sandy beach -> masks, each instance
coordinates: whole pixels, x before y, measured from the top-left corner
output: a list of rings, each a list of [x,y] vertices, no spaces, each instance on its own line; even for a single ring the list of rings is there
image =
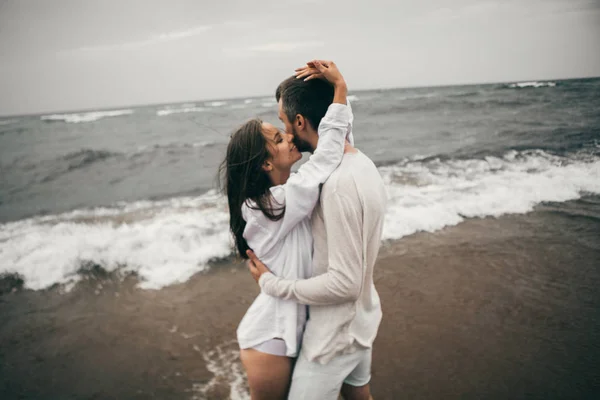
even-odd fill
[[[421,233],[383,245],[376,270],[376,285],[382,299],[384,317],[374,349],[372,388],[375,399],[566,399],[588,399],[600,394],[600,295],[597,290],[600,279],[600,222],[554,210],[549,206],[527,216],[475,219],[436,233]],[[208,272],[198,274],[185,283],[155,291],[136,288],[136,276],[121,277],[90,266],[81,282],[66,294],[58,287],[43,291],[20,290],[5,279],[0,300],[0,398],[7,399],[147,399],[246,399],[244,378],[237,357],[234,329],[259,289],[241,263],[231,260],[214,264]]]

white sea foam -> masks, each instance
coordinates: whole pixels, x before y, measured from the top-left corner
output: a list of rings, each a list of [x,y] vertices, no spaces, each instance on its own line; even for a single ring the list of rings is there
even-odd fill
[[[483,160],[415,161],[380,169],[388,188],[389,203],[384,232],[384,239],[395,239],[421,231],[433,232],[444,227],[458,224],[466,218],[492,216],[497,217],[504,214],[531,212],[534,206],[542,202],[561,202],[578,198],[584,193],[600,193],[600,159],[581,160],[552,156],[542,151],[510,152],[501,158],[489,157]]]
[[[216,142],[214,141],[199,141],[201,142],[196,142],[192,143],[192,147],[196,148],[203,147],[210,147],[216,144]]]
[[[173,143],[161,144],[147,145],[139,146],[136,151],[131,152],[127,154],[130,157],[134,157],[146,153],[151,153],[161,149],[173,149],[196,148],[201,148],[214,146],[218,142],[212,141],[198,141],[200,142],[186,143],[179,143],[175,142]]]
[[[347,99],[352,102],[356,102],[359,101],[359,97],[355,95],[349,95],[348,94]]]
[[[225,101],[213,101],[205,104],[206,105],[212,107],[220,107],[225,105],[228,103]]]
[[[235,340],[221,344],[211,351],[203,354],[207,369],[213,374],[213,378],[205,384],[194,384],[191,390],[194,394],[191,400],[202,400],[206,398],[212,398],[211,390],[216,388],[221,385],[229,385],[229,400],[249,400],[250,398],[246,377],[243,371],[239,356],[239,346]]]
[[[180,107],[176,108],[172,107],[168,107],[157,111],[156,114],[158,116],[165,116],[173,114],[185,113],[198,112],[203,112],[207,110],[206,108],[202,107],[196,107],[192,105],[193,106],[184,107]]]
[[[438,97],[440,96],[440,94],[435,92],[431,92],[433,93],[417,93],[405,94],[401,96],[395,97],[399,100],[404,101],[409,100],[426,99]]]
[[[231,249],[231,240],[228,230],[228,216],[225,199],[213,190],[201,196],[118,204],[113,207],[79,210],[67,213],[34,218],[0,225],[0,272],[17,273],[24,277],[26,288],[41,289],[57,283],[67,283],[78,279],[76,272],[84,261],[92,261],[110,271],[123,266],[125,270],[139,273],[142,288],[155,289],[189,279],[193,274],[206,268],[209,260],[229,256]],[[412,157],[392,166],[381,167],[380,172],[386,183],[389,197],[384,233],[384,239],[396,239],[421,231],[431,232],[457,224],[468,218],[530,212],[537,204],[548,201],[559,202],[576,199],[587,193],[600,194],[600,158],[591,154],[568,157],[553,156],[539,151],[510,152],[501,157],[461,160],[443,160]]]
[[[530,88],[549,87],[555,87],[557,83],[553,82],[545,82],[531,81],[529,82],[523,82],[510,84],[509,87],[514,88]]]
[[[77,123],[90,122],[98,120],[102,118],[110,117],[114,117],[133,114],[135,112],[130,109],[121,109],[123,110],[100,111],[96,111],[84,113],[66,114],[55,114],[43,116],[42,115],[41,120],[52,121],[63,121],[69,123]]]
[[[8,119],[6,120],[0,120],[0,126],[12,124],[18,122],[18,120],[16,119]]]
[[[34,290],[46,288],[56,283],[66,283],[78,279],[77,271],[84,261],[92,261],[110,272],[124,265],[124,272],[132,271],[138,273],[141,279],[140,288],[155,289],[189,279],[192,275],[206,268],[208,260],[226,257],[231,251],[225,202],[212,191],[198,198],[181,198],[158,202],[140,202],[108,208],[74,211],[66,214],[36,218],[0,225],[0,272],[19,273],[24,277],[26,287]]]
[[[246,99],[245,101],[244,99],[244,104],[249,104],[253,102],[255,100],[253,99]]]

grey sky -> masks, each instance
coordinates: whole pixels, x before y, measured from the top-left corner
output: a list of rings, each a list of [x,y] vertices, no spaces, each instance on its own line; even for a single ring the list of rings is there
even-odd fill
[[[352,89],[562,78],[600,75],[600,0],[451,0],[395,0],[344,1],[272,0],[239,1],[71,0],[0,0],[0,115],[120,106],[124,105],[264,95],[270,95],[281,80],[292,73],[295,67],[312,58],[331,58],[337,62]]]

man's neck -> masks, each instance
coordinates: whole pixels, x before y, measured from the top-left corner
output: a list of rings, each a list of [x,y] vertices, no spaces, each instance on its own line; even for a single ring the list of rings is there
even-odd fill
[[[351,145],[348,141],[346,141],[344,149],[344,154],[346,154],[351,153],[349,154],[357,153],[358,151],[358,149],[357,149]]]
[[[359,152],[357,151],[359,150],[354,147],[346,140],[344,150],[344,154],[350,153],[353,154]],[[312,154],[316,148],[316,144],[313,146],[311,143],[312,149],[310,152]]]
[[[308,143],[311,148],[310,154],[311,153],[312,154],[316,150],[318,143],[319,138],[318,133],[314,132],[314,134],[311,134],[309,138],[306,142]]]
[[[315,150],[317,148],[319,137],[318,133],[313,131],[309,138],[307,142],[310,146],[312,150],[310,151],[311,155]],[[346,140],[344,151],[344,154],[349,153],[357,153],[358,151],[359,150],[354,147]]]

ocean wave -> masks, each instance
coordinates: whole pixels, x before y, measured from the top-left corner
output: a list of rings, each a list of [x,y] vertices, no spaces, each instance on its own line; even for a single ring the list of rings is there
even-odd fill
[[[114,117],[133,114],[135,110],[127,109],[121,109],[123,110],[100,111],[96,111],[84,113],[64,114],[55,114],[43,116],[40,119],[44,121],[54,122],[80,123],[97,121],[97,120],[108,117]]]
[[[154,289],[187,280],[194,274],[205,269],[211,260],[228,257],[232,250],[228,226],[227,201],[214,190],[201,196],[118,204],[112,207],[78,210],[63,214],[38,217],[0,225],[0,273],[18,274],[24,278],[26,288],[43,289],[57,283],[65,284],[79,279],[77,273],[83,263],[91,261],[109,272],[121,268],[139,274],[141,288]],[[541,150],[509,151],[502,156],[471,159],[442,159],[423,156],[408,158],[394,165],[382,166],[379,170],[386,184],[389,198],[383,237],[387,239],[397,239],[421,231],[433,232],[442,228],[458,224],[468,218],[501,216],[505,214],[526,213],[542,202],[561,202],[577,199],[586,194],[600,194],[600,156],[587,154],[564,157],[552,155]],[[52,260],[52,268],[48,268],[48,260]]]
[[[550,87],[555,87],[557,84],[554,82],[532,81],[528,81],[530,82],[524,82],[509,84],[508,87],[511,88],[531,88]]]
[[[55,284],[66,284],[80,279],[78,272],[83,264],[94,262],[109,273],[118,269],[124,272],[136,272],[141,280],[140,287],[147,289],[157,289],[164,286],[185,281],[194,274],[205,269],[210,260],[228,256],[231,250],[227,228],[228,216],[224,200],[212,192],[197,198],[184,198],[160,202],[141,202],[125,206],[92,210],[81,210],[67,214],[29,219],[0,226],[0,273],[18,274],[24,278],[26,288],[37,290],[47,288]],[[48,260],[52,260],[52,268],[48,268]]]
[[[433,98],[440,97],[440,94],[435,92],[432,92],[428,93],[422,93],[404,94],[400,96],[395,97],[396,100],[404,101],[409,100],[415,100],[428,99]]]
[[[202,148],[212,147],[218,143],[214,141],[198,141],[200,142],[186,143],[175,143],[163,144],[147,145],[141,146],[135,151],[128,154],[131,157],[141,155],[141,154],[152,153],[156,151],[175,151],[183,149]]]
[[[90,165],[97,162],[102,161],[119,154],[107,151],[84,149],[79,151],[71,153],[54,161],[44,169],[44,173],[40,182],[49,182],[64,174]]]
[[[33,171],[33,183],[45,183],[56,179],[62,175],[88,166],[95,163],[115,158],[134,158],[143,155],[150,155],[157,152],[176,153],[189,149],[196,149],[209,148],[215,146],[219,142],[213,141],[200,141],[189,143],[175,143],[148,145],[141,146],[135,150],[125,153],[103,150],[87,149],[83,149],[63,155],[53,159],[39,161],[35,163],[31,163],[22,157],[17,158],[10,163],[0,164],[0,171],[4,170],[7,171],[17,169],[25,171]]]
[[[211,397],[211,392],[216,388],[225,386],[224,384],[229,386],[229,394],[228,398],[231,400],[249,400],[250,398],[248,391],[247,380],[242,367],[239,356],[239,343],[235,340],[231,340],[220,344],[212,350],[204,353],[203,357],[206,363],[206,367],[214,376],[207,382],[193,384],[190,391],[194,393],[198,393],[202,398]],[[198,347],[194,346],[195,351],[199,351]],[[197,399],[197,396],[192,397]]]
[[[0,126],[4,126],[16,123],[20,120],[16,119],[8,119],[6,120],[0,120]]]
[[[157,110],[156,115],[159,116],[165,116],[173,114],[185,113],[198,112],[203,112],[207,110],[206,108],[202,107],[197,107],[193,105],[191,106],[175,108],[173,107],[169,107],[159,110]]]
[[[211,107],[221,107],[228,104],[228,102],[224,101],[211,101],[213,102],[208,102],[204,104]]]
[[[14,126],[6,126],[1,129],[0,130],[0,136],[7,135],[16,134],[20,134],[24,133],[28,131],[29,130],[21,125],[16,125]]]
[[[277,106],[277,102],[273,100],[268,100],[270,101],[265,101],[261,102],[261,107],[265,108],[269,108]]]
[[[69,153],[64,156],[60,157],[60,160],[66,161],[71,169],[75,169],[113,156],[119,155],[122,153],[112,152],[103,150],[83,149],[78,151]]]
[[[474,90],[470,91],[467,91],[448,94],[447,97],[453,98],[470,97],[476,96],[481,94],[485,92],[482,90]]]
[[[542,202],[561,202],[577,199],[586,193],[600,194],[600,158],[585,156],[561,157],[552,155],[540,150],[520,151],[511,151],[500,157],[487,157],[483,159],[451,160],[433,160],[418,162],[408,162],[398,165],[379,168],[388,186],[389,206],[385,225],[384,238],[397,239],[421,231],[431,232],[460,223],[467,218],[520,214],[532,211],[534,207]]]
[[[22,160],[17,160],[8,168],[19,168],[25,170],[32,170],[36,171],[34,181],[38,183],[43,183],[52,181],[65,174],[88,166],[95,163],[117,156],[122,155],[122,153],[112,152],[103,150],[81,149],[81,150],[69,153],[54,159],[49,160],[45,160],[33,165],[28,164],[24,165],[20,164]]]
[[[95,163],[123,155],[123,153],[113,152],[102,150],[83,149],[52,159],[44,160],[33,163],[22,157],[17,157],[9,163],[0,166],[0,174],[3,171],[14,173],[17,178],[9,179],[7,181],[8,192],[14,194],[29,189],[33,185],[51,182],[66,174],[89,166]]]

